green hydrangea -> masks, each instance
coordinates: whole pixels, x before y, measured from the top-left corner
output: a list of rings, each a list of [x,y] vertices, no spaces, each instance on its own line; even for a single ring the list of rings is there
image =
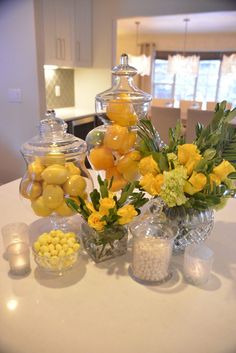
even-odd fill
[[[185,203],[188,199],[186,197],[184,193],[184,186],[186,182],[187,178],[187,170],[182,166],[180,166],[170,171],[166,171],[163,173],[164,177],[164,181],[163,185],[161,189],[160,195],[163,200],[168,206],[169,207],[179,206],[185,204]]]

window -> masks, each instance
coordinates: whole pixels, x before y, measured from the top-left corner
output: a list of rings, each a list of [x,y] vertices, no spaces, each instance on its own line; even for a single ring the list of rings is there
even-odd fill
[[[154,64],[153,85],[153,98],[161,98],[174,99],[178,106],[179,101],[183,99],[186,100],[193,100],[205,102],[210,101],[219,101],[226,100],[236,106],[236,75],[232,74],[222,75],[220,70],[221,64],[221,57],[223,56],[218,54],[214,59],[214,53],[209,53],[210,58],[203,58],[208,56],[206,52],[200,57],[200,62],[198,76],[196,77],[179,74],[173,75],[168,73],[168,54],[174,55],[172,53],[165,52],[160,55],[161,58],[156,57]]]

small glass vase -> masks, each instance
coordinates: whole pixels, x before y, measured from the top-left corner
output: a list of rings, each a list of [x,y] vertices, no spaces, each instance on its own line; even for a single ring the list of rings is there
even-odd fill
[[[165,220],[177,228],[177,235],[174,241],[173,249],[174,253],[178,253],[185,250],[188,245],[196,243],[200,243],[206,240],[211,233],[214,225],[214,211],[210,208],[201,211],[190,208],[188,209],[182,206],[178,206],[171,208],[165,205],[163,201],[159,198],[151,200],[149,204],[149,211],[154,214],[159,218],[165,218]]]
[[[87,222],[83,222],[81,228],[81,241],[85,250],[95,263],[99,263],[122,255],[126,253],[127,251],[128,231],[126,227],[119,225],[115,225],[103,231],[99,232],[89,226]]]

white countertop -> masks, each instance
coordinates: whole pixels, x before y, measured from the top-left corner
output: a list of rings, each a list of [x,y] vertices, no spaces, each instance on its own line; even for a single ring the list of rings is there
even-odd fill
[[[56,113],[56,117],[60,118],[66,121],[67,120],[75,119],[76,118],[80,118],[93,115],[95,114],[95,107],[94,110],[87,108],[71,107],[67,107],[69,108],[64,108],[54,109]]]
[[[14,278],[8,274],[8,263],[3,257],[2,236],[0,241],[0,353],[121,353],[232,353],[236,352],[236,221],[235,217],[236,199],[229,201],[225,209],[216,213],[216,220],[214,230],[207,242],[215,254],[214,268],[209,281],[202,289],[185,283],[180,270],[174,269],[174,274],[171,280],[159,286],[148,286],[140,285],[130,278],[128,271],[130,260],[130,249],[125,256],[96,265],[86,255],[82,256],[77,267],[69,272],[63,277],[50,277],[40,272],[31,257],[32,272],[25,278]],[[42,225],[44,220],[37,218],[20,200],[18,194],[19,180],[0,186],[0,227],[8,223],[20,221],[30,224],[32,235],[34,230]],[[181,268],[183,256],[173,256],[173,264]],[[80,216],[75,216],[78,223]]]

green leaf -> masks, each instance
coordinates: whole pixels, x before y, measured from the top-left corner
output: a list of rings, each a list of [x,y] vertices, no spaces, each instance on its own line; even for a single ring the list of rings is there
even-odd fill
[[[90,194],[90,196],[94,209],[98,211],[99,209],[100,193],[96,190],[98,189],[94,189]]]

